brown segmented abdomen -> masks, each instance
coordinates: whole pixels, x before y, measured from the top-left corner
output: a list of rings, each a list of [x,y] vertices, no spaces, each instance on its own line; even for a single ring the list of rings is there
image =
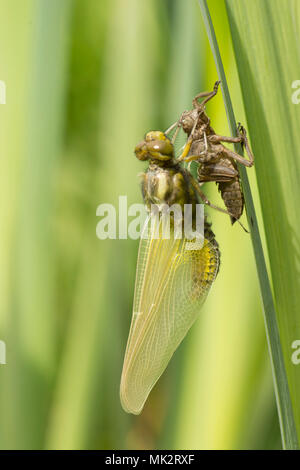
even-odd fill
[[[244,205],[244,199],[239,179],[238,175],[232,181],[228,182],[224,182],[218,183],[218,188],[221,193],[224,203],[227,209],[233,216],[230,216],[232,225],[236,220],[240,218],[242,214]]]
[[[226,182],[219,182],[218,187],[225,205],[228,211],[232,214],[231,221],[232,224],[241,217],[243,211],[244,203],[244,199],[240,181],[239,174],[230,181]],[[238,172],[237,165],[233,161],[226,157],[221,157],[218,163],[230,168],[234,169]]]

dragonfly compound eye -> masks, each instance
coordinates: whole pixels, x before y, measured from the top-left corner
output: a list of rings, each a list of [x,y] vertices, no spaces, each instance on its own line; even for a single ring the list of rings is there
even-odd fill
[[[149,155],[147,147],[147,143],[145,141],[141,141],[141,142],[137,144],[134,151],[135,151],[136,157],[140,160],[144,161],[149,159]]]
[[[169,141],[168,137],[161,131],[149,131],[145,136],[145,137],[146,142],[155,141],[153,140],[165,141]]]

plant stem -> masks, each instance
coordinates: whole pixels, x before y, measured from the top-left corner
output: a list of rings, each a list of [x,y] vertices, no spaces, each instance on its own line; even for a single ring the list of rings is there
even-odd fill
[[[264,320],[273,376],[274,386],[280,426],[283,446],[284,449],[298,449],[298,440],[289,388],[282,350],[273,297],[265,261],[254,205],[248,178],[245,167],[240,165],[239,167],[245,200],[248,223],[250,228],[252,243],[258,276],[263,306]],[[209,10],[206,0],[198,0],[205,25],[221,86],[227,117],[232,136],[237,136],[237,128],[227,83],[218,45]],[[240,144],[236,144],[234,149],[242,156],[242,149]]]

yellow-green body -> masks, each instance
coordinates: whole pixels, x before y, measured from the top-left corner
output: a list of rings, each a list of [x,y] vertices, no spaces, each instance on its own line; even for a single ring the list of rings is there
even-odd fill
[[[191,241],[185,237],[177,239],[172,230],[170,238],[158,237],[152,235],[163,232],[159,220],[148,235],[141,238],[137,266],[133,311],[130,331],[125,354],[120,389],[121,402],[125,411],[136,414],[140,413],[151,390],[167,366],[173,354],[198,316],[201,307],[218,272],[219,264],[219,249],[209,224],[205,222],[203,243],[199,246],[191,245]],[[182,209],[186,203],[191,205],[196,210],[197,196],[191,182],[192,176],[176,162],[172,143],[162,132],[152,131],[146,135],[144,140],[135,148],[136,157],[142,160],[150,160],[149,166],[143,176],[142,189],[145,203],[150,211],[152,203],[157,206],[179,204]]]

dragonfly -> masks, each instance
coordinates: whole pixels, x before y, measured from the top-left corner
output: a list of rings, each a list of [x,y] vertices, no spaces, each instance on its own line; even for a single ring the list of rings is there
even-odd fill
[[[175,224],[171,225],[170,238],[163,237],[161,220],[143,228],[147,236],[141,235],[137,264],[132,319],[124,359],[120,388],[120,398],[123,409],[129,413],[140,414],[151,391],[166,368],[174,353],[198,317],[201,308],[218,274],[220,261],[220,251],[210,224],[205,217],[203,236],[200,244],[194,243],[185,234],[180,238],[175,236]],[[181,155],[176,159],[174,149],[174,141],[161,131],[151,131],[146,134],[144,140],[135,147],[135,154],[138,159],[149,163],[147,170],[142,176],[142,194],[148,211],[154,205],[159,208],[165,203],[170,207],[176,204],[183,209],[188,203],[192,208],[192,217],[194,222],[196,207],[200,200],[213,207],[200,188],[199,184],[181,162],[189,153],[193,140],[192,130]],[[197,119],[193,125],[196,130]]]

